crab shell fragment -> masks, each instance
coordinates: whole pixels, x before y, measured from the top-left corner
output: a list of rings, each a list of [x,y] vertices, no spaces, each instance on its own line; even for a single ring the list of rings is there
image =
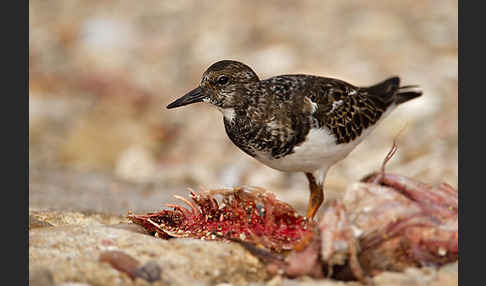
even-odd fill
[[[132,222],[142,225],[148,232],[156,234],[160,237],[166,239],[173,237],[186,237],[210,240],[238,240],[257,244],[273,251],[292,250],[295,244],[308,233],[312,231],[311,223],[304,217],[300,215],[289,205],[276,199],[274,194],[259,188],[236,188],[228,189],[203,191],[198,193],[190,191],[191,201],[179,196],[175,197],[187,204],[189,208],[173,204],[168,205],[173,210],[163,210],[159,212],[139,215],[129,215],[128,217]],[[220,204],[216,198],[217,194],[222,197]]]
[[[438,266],[458,260],[458,192],[448,184],[443,183],[438,186],[431,186],[400,175],[390,174],[379,174],[369,176],[346,192],[343,198],[343,202],[348,210],[348,217],[359,241],[360,249],[359,258],[362,266],[369,272],[376,270],[390,270],[401,271],[410,266]],[[379,182],[374,184],[377,178]]]

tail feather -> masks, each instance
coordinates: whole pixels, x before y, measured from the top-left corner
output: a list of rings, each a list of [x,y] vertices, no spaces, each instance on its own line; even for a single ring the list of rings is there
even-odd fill
[[[395,76],[377,84],[371,86],[367,88],[368,93],[375,96],[380,98],[384,102],[389,104],[393,103],[400,104],[412,99],[418,97],[422,95],[422,91],[420,90],[418,85],[414,85],[400,86],[400,78]]]
[[[367,91],[371,94],[381,96],[385,96],[389,95],[390,96],[396,92],[399,87],[400,83],[400,78],[398,77],[392,77],[388,79],[386,79],[386,80],[371,86],[367,88]]]
[[[420,90],[418,85],[411,85],[407,86],[399,87],[398,92],[395,96],[395,102],[396,104],[400,104],[410,100],[418,97],[422,95],[422,91]]]

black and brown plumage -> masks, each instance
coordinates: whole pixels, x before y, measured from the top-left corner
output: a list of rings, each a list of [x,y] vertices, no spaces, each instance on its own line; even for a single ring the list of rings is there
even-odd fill
[[[231,141],[243,151],[269,167],[286,172],[304,172],[309,182],[310,194],[307,217],[312,219],[324,200],[323,183],[329,167],[346,157],[377,125],[382,119],[398,105],[421,95],[421,91],[417,90],[417,86],[400,86],[400,78],[394,77],[368,87],[358,87],[338,79],[301,74],[276,76],[261,81],[251,68],[239,61],[223,60],[212,64],[204,73],[199,86],[167,106],[168,109],[198,102],[205,102],[216,106],[223,114],[225,129]]]

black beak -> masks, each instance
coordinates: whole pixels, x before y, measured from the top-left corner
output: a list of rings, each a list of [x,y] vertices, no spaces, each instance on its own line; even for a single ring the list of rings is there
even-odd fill
[[[205,97],[205,96],[202,91],[201,87],[197,87],[183,96],[174,101],[167,106],[167,109],[171,109],[177,107],[199,102],[202,102]]]

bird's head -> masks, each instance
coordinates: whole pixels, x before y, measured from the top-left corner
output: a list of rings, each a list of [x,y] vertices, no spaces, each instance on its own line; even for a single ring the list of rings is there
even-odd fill
[[[199,86],[173,102],[166,107],[169,109],[182,106],[198,102],[206,102],[215,105],[221,109],[234,108],[240,100],[238,97],[244,95],[240,91],[245,88],[245,85],[258,82],[259,78],[251,68],[240,62],[228,60],[222,60],[211,65],[204,73]]]

